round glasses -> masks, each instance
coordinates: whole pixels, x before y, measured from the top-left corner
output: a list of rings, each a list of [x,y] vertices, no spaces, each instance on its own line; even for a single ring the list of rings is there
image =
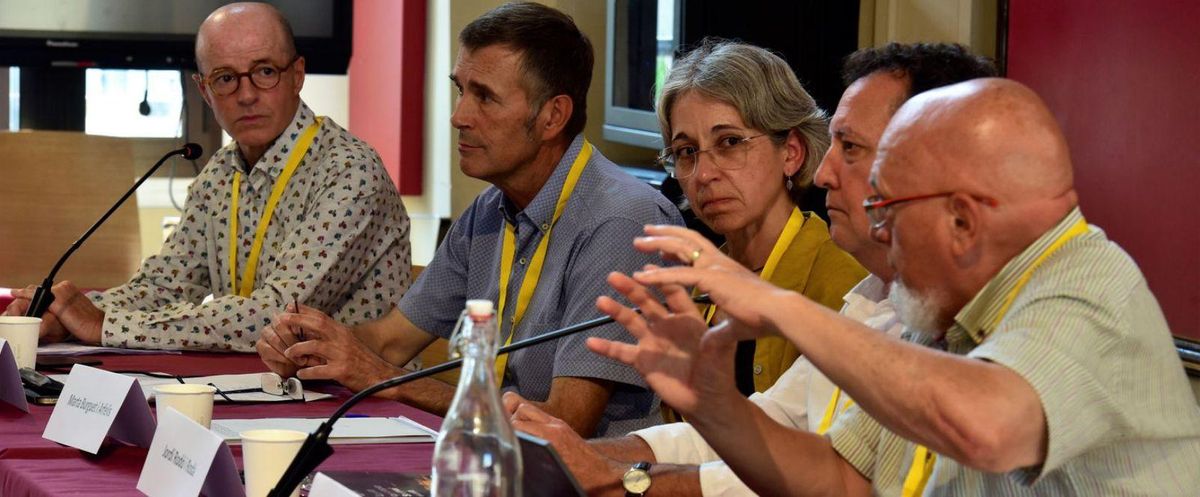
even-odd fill
[[[253,85],[260,90],[269,90],[279,85],[281,74],[291,68],[300,57],[296,56],[286,66],[278,67],[268,63],[259,64],[247,72],[238,72],[228,69],[218,69],[204,79],[205,84],[215,96],[226,96],[237,92],[240,87],[240,83],[243,77],[248,77]]]
[[[698,166],[700,155],[706,153],[711,153],[713,165],[722,170],[736,170],[745,166],[747,153],[750,141],[757,138],[770,135],[766,133],[748,137],[730,136],[721,137],[710,149],[702,150],[692,145],[681,145],[677,147],[668,147],[663,149],[657,159],[657,163],[673,177],[677,179],[684,179],[694,174]]]

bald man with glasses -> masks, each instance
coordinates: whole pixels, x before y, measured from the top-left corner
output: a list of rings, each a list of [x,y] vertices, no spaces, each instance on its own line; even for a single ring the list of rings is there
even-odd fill
[[[85,296],[67,280],[52,288],[56,299],[43,319],[43,341],[57,341],[71,336],[83,343],[132,348],[253,352],[260,333],[279,311],[298,302],[324,311],[344,322],[355,323],[377,318],[399,300],[410,283],[409,218],[377,152],[329,119],[315,114],[298,96],[305,80],[305,59],[297,53],[289,23],[277,9],[263,3],[235,3],[218,8],[201,24],[196,41],[197,75],[193,78],[219,124],[234,140],[214,154],[191,186],[181,221],[158,255],[147,258],[138,272],[123,286]],[[16,300],[6,313],[23,315],[33,288],[13,291]]]

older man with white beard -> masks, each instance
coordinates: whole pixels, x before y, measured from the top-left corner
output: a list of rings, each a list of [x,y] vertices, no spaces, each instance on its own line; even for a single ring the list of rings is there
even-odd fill
[[[889,245],[889,262],[896,274],[891,299],[910,331],[902,341],[874,332],[801,297],[733,272],[694,267],[656,268],[633,275],[639,283],[662,287],[674,312],[658,307],[646,292],[628,294],[644,315],[608,304],[611,313],[639,339],[637,346],[590,339],[591,349],[637,367],[663,399],[684,414],[745,483],[759,493],[773,495],[1194,495],[1200,483],[1200,415],[1160,309],[1134,262],[1097,227],[1087,224],[1079,210],[1066,142],[1053,117],[1033,92],[1013,81],[983,78],[914,96],[896,113],[882,139],[870,180],[875,194],[865,202],[875,238]],[[784,428],[751,407],[729,382],[698,381],[709,370],[732,361],[733,342],[768,332],[786,335],[808,359],[859,403],[839,418],[826,437]],[[694,285],[729,313],[732,320],[708,330],[685,303],[682,285]]]

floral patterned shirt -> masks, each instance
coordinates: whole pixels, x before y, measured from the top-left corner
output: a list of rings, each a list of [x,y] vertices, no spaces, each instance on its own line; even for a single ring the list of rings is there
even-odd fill
[[[251,352],[261,330],[293,300],[316,308],[349,325],[380,317],[397,303],[411,282],[409,217],[376,151],[326,117],[306,155],[287,184],[266,232],[251,295],[243,299],[231,289],[229,242],[231,191],[234,172],[243,171],[240,184],[236,263],[239,285],[256,231],[272,189],[302,131],[316,120],[312,111],[302,102],[291,123],[247,173],[235,141],[216,152],[191,186],[180,224],[166,241],[159,255],[149,257],[127,284],[89,296],[105,313],[102,335],[103,345],[133,348],[209,350]],[[211,293],[213,300],[202,303]]]

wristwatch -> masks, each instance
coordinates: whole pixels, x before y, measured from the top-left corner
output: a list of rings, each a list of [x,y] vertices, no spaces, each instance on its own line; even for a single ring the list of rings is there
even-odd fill
[[[651,486],[651,478],[649,472],[651,463],[643,461],[635,464],[622,475],[622,484],[626,492],[626,497],[641,497],[646,493]]]

